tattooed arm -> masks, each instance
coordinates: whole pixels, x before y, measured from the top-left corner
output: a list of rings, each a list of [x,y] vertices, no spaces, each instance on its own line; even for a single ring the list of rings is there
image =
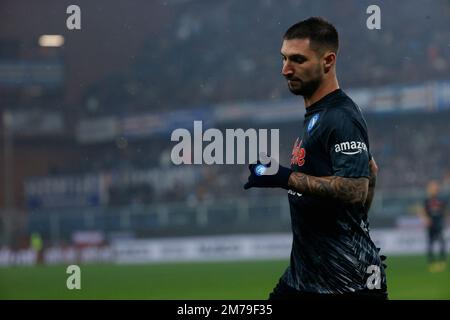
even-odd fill
[[[312,194],[323,197],[336,199],[349,204],[356,204],[365,205],[368,193],[369,181],[366,177],[356,178],[348,178],[336,176],[321,177],[317,177],[298,172],[294,172],[289,176],[288,187],[294,191],[301,193]]]
[[[376,184],[376,180],[378,171],[378,167],[374,159],[375,158],[372,158],[369,163],[369,168],[370,174],[368,192],[366,200],[364,204],[364,212],[367,214],[371,206],[374,197]]]

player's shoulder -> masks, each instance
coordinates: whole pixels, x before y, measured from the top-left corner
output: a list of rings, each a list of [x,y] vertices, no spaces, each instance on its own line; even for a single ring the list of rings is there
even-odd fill
[[[345,117],[353,117],[358,116],[361,112],[360,108],[345,92],[341,91],[341,94],[333,101],[333,105],[326,109],[330,116]]]
[[[333,123],[337,123],[364,122],[361,110],[359,106],[348,96],[343,92],[336,100],[335,100],[333,104],[326,109],[324,115],[324,120]]]
[[[338,104],[331,106],[325,110],[323,117],[324,121],[332,123],[343,122],[351,122],[359,119],[357,111],[353,105],[348,103],[344,104]]]

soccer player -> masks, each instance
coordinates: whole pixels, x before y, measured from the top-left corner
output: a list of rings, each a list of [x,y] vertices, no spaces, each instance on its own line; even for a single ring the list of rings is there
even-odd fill
[[[336,61],[338,50],[338,34],[334,26],[322,18],[312,17],[291,26],[284,35],[281,49],[282,63],[282,74],[286,78],[289,89],[293,94],[303,96],[306,109],[303,128],[294,144],[290,168],[280,166],[276,175],[261,175],[261,164],[251,164],[249,178],[243,189],[255,187],[280,187],[288,190],[288,198],[290,206],[293,241],[289,266],[270,295],[269,299],[323,298],[336,297],[387,299],[387,291],[384,258],[369,236],[368,212],[373,198],[378,168],[370,153],[366,123],[358,106],[339,87],[336,75]]]
[[[445,214],[447,203],[439,194],[439,183],[433,180],[428,183],[427,190],[428,195],[424,203],[424,209],[422,212],[422,218],[428,230],[428,247],[427,253],[429,265],[429,270],[432,272],[436,272],[443,271],[446,266],[446,254],[445,241],[443,233],[445,222]],[[437,260],[434,254],[433,247],[435,242],[438,242],[440,246],[440,253]]]

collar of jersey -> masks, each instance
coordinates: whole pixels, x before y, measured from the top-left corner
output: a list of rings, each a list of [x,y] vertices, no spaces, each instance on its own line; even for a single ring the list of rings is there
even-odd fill
[[[327,107],[326,102],[328,102],[334,98],[342,94],[342,90],[339,88],[329,93],[311,105],[307,108],[306,107],[306,112],[305,117],[306,117],[326,107]]]

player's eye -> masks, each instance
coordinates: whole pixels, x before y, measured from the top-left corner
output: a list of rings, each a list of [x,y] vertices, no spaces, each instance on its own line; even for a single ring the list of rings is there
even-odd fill
[[[300,64],[305,62],[306,60],[306,59],[300,56],[295,56],[291,58],[292,61],[296,63],[299,63]]]

